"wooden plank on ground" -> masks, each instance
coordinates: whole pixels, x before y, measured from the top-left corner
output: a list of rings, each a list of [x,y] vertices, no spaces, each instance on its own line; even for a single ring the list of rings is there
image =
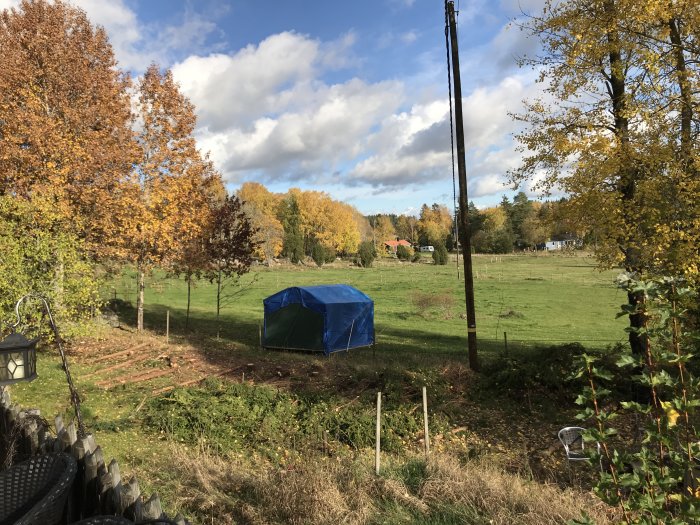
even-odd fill
[[[198,377],[198,378],[186,381],[177,385],[171,385],[157,389],[152,391],[152,395],[156,395],[167,392],[174,389],[178,387],[189,386],[200,382],[208,378],[219,377],[227,375],[234,372],[238,371],[241,367],[236,367],[221,371],[216,373]]]
[[[114,353],[100,356],[90,362],[95,363],[100,362],[125,355],[145,347],[149,345],[152,342],[144,342],[124,350]]]
[[[99,386],[106,388],[111,388],[114,386],[146,381],[174,373],[173,369],[167,368],[169,369],[158,369],[150,371],[147,373],[134,376],[124,376],[110,380],[106,380],[96,383]]]
[[[85,379],[102,374],[102,373],[125,368],[129,367],[129,366],[149,359],[150,358],[154,359],[157,358],[160,352],[161,348],[158,348],[156,352],[152,352],[141,354],[133,358],[129,359],[108,367],[96,370],[88,374],[81,376],[81,379]]]

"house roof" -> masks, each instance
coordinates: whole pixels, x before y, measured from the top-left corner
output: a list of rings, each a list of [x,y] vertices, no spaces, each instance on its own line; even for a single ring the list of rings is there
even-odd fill
[[[413,246],[408,241],[404,240],[399,240],[397,241],[393,240],[391,241],[385,241],[384,244],[393,248],[397,248],[399,245],[409,247]]]

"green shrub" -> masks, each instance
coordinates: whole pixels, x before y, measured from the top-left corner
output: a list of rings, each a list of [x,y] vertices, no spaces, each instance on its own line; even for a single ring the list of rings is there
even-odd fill
[[[329,263],[335,261],[335,253],[333,249],[324,246],[319,243],[315,243],[312,249],[311,256],[315,263],[320,267],[325,263]]]
[[[422,258],[420,252],[416,251],[413,255],[411,259],[411,261],[415,263],[420,261]]]
[[[584,441],[600,443],[599,447],[589,447],[592,462],[601,464],[601,471],[594,491],[607,505],[620,507],[628,523],[698,523],[698,467],[697,458],[700,453],[700,436],[697,425],[700,402],[700,381],[688,365],[696,359],[699,333],[690,326],[686,314],[686,306],[697,304],[698,292],[683,279],[666,277],[638,282],[632,276],[623,274],[618,283],[631,302],[623,306],[618,316],[641,314],[643,321],[641,327],[627,329],[644,339],[644,354],[631,353],[629,347],[621,345],[614,348],[611,357],[616,363],[609,367],[597,356],[584,353],[576,374],[585,385],[576,401],[581,407],[577,418],[587,422],[587,429],[583,434]],[[626,396],[618,395],[618,374],[624,374],[634,382],[636,391]],[[634,446],[630,440],[618,441],[615,436],[640,432],[639,446]],[[633,419],[637,428],[620,432],[618,420],[629,421]],[[577,523],[592,523],[585,519]]]
[[[399,260],[407,260],[411,258],[412,254],[412,250],[408,247],[403,245],[399,245],[397,248],[396,254]]]
[[[145,409],[145,425],[168,434],[177,441],[192,445],[205,441],[210,448],[221,453],[257,451],[272,460],[276,459],[279,450],[305,443],[318,445],[324,433],[333,446],[341,445],[354,450],[375,446],[375,410],[372,402],[355,404],[335,395],[321,400],[315,396],[302,396],[288,393],[269,386],[240,383],[227,384],[216,380],[207,380],[202,387],[177,389],[166,395],[148,402]],[[422,429],[422,413],[415,411],[415,403],[397,401],[382,413],[382,448],[388,452],[397,452],[405,449],[406,443],[415,439]],[[436,432],[444,431],[450,427],[444,415],[435,414],[432,424]]]
[[[371,266],[377,255],[376,250],[374,244],[370,241],[365,241],[360,244],[358,251],[358,262],[360,266],[367,268]]]
[[[446,265],[448,261],[448,253],[446,247],[442,244],[436,245],[432,254],[433,259],[436,265]]]

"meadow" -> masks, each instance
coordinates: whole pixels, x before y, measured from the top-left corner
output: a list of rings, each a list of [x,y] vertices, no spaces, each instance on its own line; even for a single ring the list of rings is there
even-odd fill
[[[190,328],[185,331],[186,287],[184,281],[155,271],[147,283],[145,307],[146,333],[134,332],[135,277],[129,269],[105,282],[103,298],[119,306],[120,328],[103,325],[88,336],[75,338],[70,345],[71,370],[83,399],[83,418],[107,454],[119,460],[125,478],[136,473],[146,493],[158,491],[169,513],[182,512],[195,523],[464,523],[527,524],[562,523],[586,510],[605,524],[608,511],[588,495],[585,466],[573,484],[556,439],[557,428],[574,422],[576,392],[581,386],[569,378],[575,358],[586,348],[604,353],[606,346],[625,340],[625,319],[614,318],[625,297],[613,284],[617,271],[597,271],[594,259],[583,254],[474,257],[474,268],[479,354],[484,369],[478,374],[467,369],[463,279],[458,279],[456,263],[436,267],[428,257],[415,264],[383,259],[364,269],[342,260],[318,269],[315,265],[256,267],[239,282],[236,295],[223,311],[221,338],[216,338],[214,286],[202,280],[192,289]],[[376,347],[324,356],[294,352],[262,351],[258,345],[264,298],[285,287],[332,283],[352,284],[375,300]],[[183,373],[189,361],[201,361],[211,369],[236,372],[172,390],[175,375],[120,385],[104,383],[129,368],[102,373],[94,357],[130,347],[150,349],[154,357],[133,366],[132,375],[180,362]],[[43,414],[71,413],[65,383],[56,355],[48,349],[39,355],[39,380],[12,388],[13,398],[23,406],[40,408]],[[377,390],[384,393],[382,475],[373,472],[374,408]],[[424,456],[420,402],[422,386],[429,388],[432,452],[428,459]],[[170,343],[164,339],[166,311],[170,311]]]
[[[447,266],[435,266],[428,255],[419,263],[403,263],[393,259],[378,259],[371,268],[359,268],[350,261],[341,261],[319,268],[312,264],[303,266],[254,267],[251,273],[241,278],[238,295],[222,312],[222,338],[256,346],[259,341],[259,328],[263,318],[262,299],[286,287],[339,283],[352,285],[370,296],[375,302],[375,324],[378,351],[457,353],[464,351],[466,329],[463,273],[453,257]],[[590,348],[600,348],[624,340],[625,319],[614,320],[620,305],[626,302],[625,294],[615,288],[614,281],[619,271],[598,271],[594,257],[583,255],[542,254],[518,256],[474,255],[473,264],[478,340],[485,355],[503,350],[505,331],[510,349],[535,345],[576,342]],[[166,278],[157,271],[146,284],[146,326],[155,331],[164,331],[166,310],[170,310],[171,330],[175,333],[184,331],[187,291],[183,279]],[[203,335],[215,334],[215,287],[202,279],[192,288],[190,329]],[[115,296],[134,305],[136,297],[135,275],[128,271],[102,288],[104,299]]]

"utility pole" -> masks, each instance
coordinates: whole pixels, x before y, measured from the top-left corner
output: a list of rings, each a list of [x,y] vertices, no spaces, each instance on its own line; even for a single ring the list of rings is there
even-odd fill
[[[465,282],[466,311],[468,328],[468,345],[469,365],[472,370],[478,370],[476,324],[475,314],[473,278],[471,254],[471,229],[469,224],[464,132],[462,106],[461,85],[455,12],[453,0],[446,0],[445,4],[446,14],[449,30],[455,103],[454,105],[457,151],[458,168],[460,223],[459,227],[461,235],[460,241],[462,245]]]

